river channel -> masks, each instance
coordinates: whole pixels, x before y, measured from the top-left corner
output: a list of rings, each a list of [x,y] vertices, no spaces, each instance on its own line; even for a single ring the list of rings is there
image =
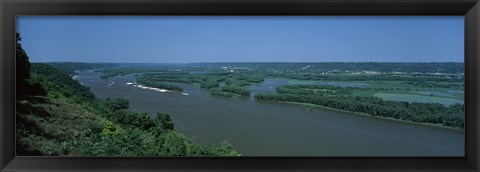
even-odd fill
[[[79,74],[77,79],[90,89],[99,98],[111,97],[116,98],[127,98],[130,103],[130,110],[140,112],[147,112],[153,115],[159,112],[169,113],[174,123],[176,130],[203,144],[218,144],[225,140],[229,141],[233,146],[235,150],[245,156],[464,156],[464,132],[459,130],[417,124],[383,119],[320,108],[310,108],[299,105],[271,102],[255,101],[252,96],[248,98],[226,98],[209,95],[208,90],[202,89],[198,86],[179,83],[173,83],[181,86],[188,95],[177,93],[164,93],[137,88],[125,83],[135,81],[134,75],[118,76],[107,79],[100,79],[99,74],[92,71],[84,71]],[[251,87],[252,94],[260,92],[274,92],[277,85],[292,84],[288,81],[280,79],[267,79],[262,84],[258,84]],[[334,85],[338,83],[329,82],[324,84]]]

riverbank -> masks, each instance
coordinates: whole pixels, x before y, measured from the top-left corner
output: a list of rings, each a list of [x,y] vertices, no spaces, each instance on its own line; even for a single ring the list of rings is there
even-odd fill
[[[405,120],[393,118],[379,116],[375,116],[365,113],[348,111],[339,109],[332,108],[330,107],[312,104],[306,103],[293,102],[281,101],[275,101],[277,102],[289,104],[294,104],[299,105],[308,106],[321,109],[326,109],[335,111],[340,112],[346,113],[354,115],[359,115],[374,118],[399,122],[413,124],[427,126],[432,127],[436,127],[441,128],[454,130],[459,131],[464,131],[464,129],[446,126],[439,124],[425,123],[421,123]]]
[[[129,82],[125,84],[130,85],[132,85],[134,87],[146,90],[157,91],[157,92],[166,93],[168,92],[173,93],[181,93],[183,95],[188,95],[190,94],[174,90],[169,90],[160,88],[152,87],[147,86],[139,84],[135,82],[136,83],[131,83]]]
[[[155,91],[164,93],[167,92],[174,92],[169,90],[163,89],[152,87],[145,86],[140,84],[137,84],[132,86],[135,87],[142,89]]]

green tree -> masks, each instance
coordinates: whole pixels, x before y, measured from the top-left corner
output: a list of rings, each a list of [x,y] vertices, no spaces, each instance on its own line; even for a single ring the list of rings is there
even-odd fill
[[[28,56],[22,47],[21,43],[20,42],[22,38],[21,38],[19,33],[16,33],[16,81],[17,93],[24,95],[29,93],[25,91],[28,90],[28,79],[30,79],[30,67],[29,58]]]
[[[112,110],[116,111],[117,110],[128,109],[129,107],[129,103],[128,99],[121,98],[117,98],[113,99],[109,97],[107,97],[105,101],[105,105]]]
[[[161,135],[161,139],[163,143],[161,153],[167,156],[184,156],[188,155],[190,151],[189,150],[192,144],[190,140],[185,136],[176,132],[177,131],[170,131]]]
[[[168,131],[174,130],[174,125],[170,117],[167,113],[157,113],[157,115],[155,119],[156,127],[157,127],[157,131],[159,134],[164,133],[167,131]]]

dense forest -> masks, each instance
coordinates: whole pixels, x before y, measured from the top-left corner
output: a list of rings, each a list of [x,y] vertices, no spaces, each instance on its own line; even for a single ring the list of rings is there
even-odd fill
[[[366,91],[370,88],[342,87],[315,85],[289,85],[276,87],[277,94],[267,93],[260,93],[255,95],[255,99],[262,100],[288,102],[294,102],[318,105],[352,112],[357,112],[377,116],[404,120],[422,123],[438,124],[450,127],[460,128],[464,128],[464,104],[455,104],[448,106],[436,103],[415,103],[392,101],[384,100],[381,98],[370,96],[357,96],[352,93],[356,90]]]
[[[178,86],[162,82],[154,81],[144,77],[140,77],[136,79],[136,83],[137,82],[144,85],[151,87],[163,89],[174,91],[183,91],[183,88],[182,88]]]
[[[225,86],[213,88],[210,89],[210,94],[219,96],[228,97],[234,97],[245,96],[249,96],[250,94],[250,90],[247,88],[239,86],[231,85],[227,85]]]
[[[70,76],[74,70],[91,69],[98,67],[111,67],[111,64],[101,64],[97,66],[69,64],[65,66],[54,64],[30,63],[27,54],[20,45],[21,37],[17,34],[17,86],[16,119],[17,123],[16,150],[18,156],[235,156],[239,155],[227,141],[217,145],[206,145],[197,143],[190,138],[176,131],[173,122],[168,114],[159,112],[153,119],[146,113],[129,112],[129,102],[125,99],[108,98],[104,100],[96,98],[88,89]]]

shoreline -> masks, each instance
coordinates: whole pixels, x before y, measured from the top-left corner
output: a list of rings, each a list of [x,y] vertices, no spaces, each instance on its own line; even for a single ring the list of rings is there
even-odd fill
[[[380,119],[393,121],[398,122],[413,124],[424,126],[441,128],[446,129],[460,131],[465,131],[464,129],[446,126],[439,124],[426,123],[422,123],[411,121],[393,118],[378,116],[374,116],[369,114],[358,112],[347,111],[345,110],[332,108],[330,107],[312,104],[306,103],[293,102],[281,101],[272,101],[274,102],[278,102],[282,103],[299,105],[308,106],[316,108],[332,110],[334,111],[348,113],[352,115],[360,115],[366,117],[376,118]]]
[[[167,92],[172,92],[174,91],[163,89],[152,87],[146,86],[139,84],[134,84],[133,87],[134,87],[146,90],[150,90],[164,93]],[[131,85],[129,84],[127,83],[127,85]]]
[[[140,84],[136,82],[127,82],[126,85],[132,86],[138,88],[146,90],[157,91],[157,92],[166,93],[168,92],[173,93],[182,93],[184,95],[188,95],[188,93],[185,93],[181,91],[169,90],[160,88],[152,87]]]

